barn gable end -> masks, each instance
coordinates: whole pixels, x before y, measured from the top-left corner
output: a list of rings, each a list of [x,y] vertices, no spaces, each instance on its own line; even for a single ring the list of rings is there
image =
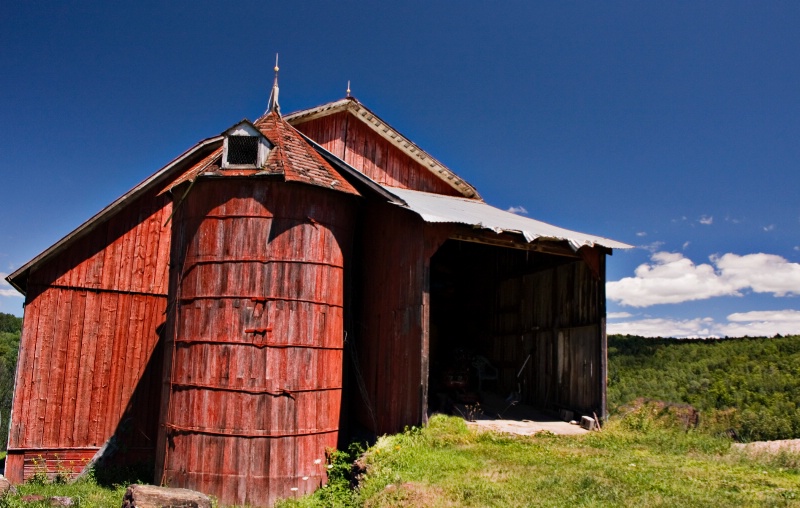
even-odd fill
[[[12,481],[21,481],[32,474],[37,467],[72,473],[80,471],[102,446],[116,435],[116,445],[127,447],[132,461],[152,461],[154,457],[161,362],[157,348],[167,303],[167,274],[171,232],[164,225],[172,210],[171,200],[157,195],[151,190],[83,236],[80,242],[72,242],[59,253],[30,269],[25,281],[27,293],[12,419],[8,442],[7,473]]]
[[[327,150],[376,182],[382,185],[447,195],[480,199],[476,189],[470,185],[445,166],[394,129],[353,97],[287,115],[287,121]]]

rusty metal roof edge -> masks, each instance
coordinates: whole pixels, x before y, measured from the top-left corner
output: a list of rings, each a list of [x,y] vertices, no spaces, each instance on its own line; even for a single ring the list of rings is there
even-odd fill
[[[472,199],[483,200],[476,188],[390,125],[353,96],[311,108],[294,112],[284,116],[285,120],[291,124],[294,119],[300,123],[341,111],[347,111],[383,138],[406,154],[431,173],[467,198]]]
[[[157,183],[165,177],[182,162],[201,149],[206,148],[222,141],[224,136],[220,135],[201,141],[190,148],[111,203],[62,238],[6,277],[7,281],[22,294],[27,293],[16,281],[35,266],[61,250],[74,240],[92,231],[102,220],[113,217],[123,204],[133,199]]]
[[[607,238],[566,229],[533,219],[517,215],[492,206],[482,201],[385,186],[384,189],[405,201],[406,205],[395,203],[414,212],[427,223],[457,223],[494,231],[499,234],[505,232],[519,234],[530,244],[537,239],[567,241],[575,251],[584,246],[592,247],[597,245],[611,249],[631,249],[632,245]]]

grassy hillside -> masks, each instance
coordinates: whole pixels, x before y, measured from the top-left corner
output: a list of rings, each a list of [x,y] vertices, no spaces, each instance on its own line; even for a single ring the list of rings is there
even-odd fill
[[[645,414],[630,414],[626,418],[613,421],[603,431],[580,436],[558,436],[544,434],[528,437],[472,432],[461,419],[438,415],[433,417],[428,427],[382,438],[358,461],[361,477],[358,490],[350,491],[344,469],[334,470],[330,485],[303,499],[283,502],[282,507],[340,506],[392,507],[399,506],[479,507],[676,506],[800,506],[800,458],[796,455],[750,458],[731,450],[728,439],[661,426]]]
[[[744,441],[800,438],[800,336],[706,340],[655,339],[629,336],[609,336],[609,378],[608,395],[610,411],[614,413],[638,398],[654,399],[677,404],[688,404],[700,411],[700,427],[711,432],[722,432],[732,428]]]
[[[638,411],[608,423],[602,431],[579,436],[555,436],[547,433],[528,437],[473,432],[460,418],[435,415],[427,428],[412,428],[401,434],[383,437],[364,454],[336,452],[329,469],[330,483],[313,495],[280,503],[280,507],[523,507],[701,506],[718,507],[800,506],[800,454],[750,456],[731,449],[731,440],[694,431],[686,432],[652,419],[648,411]],[[82,508],[120,506],[124,486],[102,486],[91,478],[74,485],[45,485],[30,483],[19,487],[19,492],[0,499],[0,507],[50,506],[49,496],[70,496]],[[33,504],[22,501],[25,495],[40,495],[46,499]],[[360,487],[351,490],[350,481],[358,475]],[[354,472],[350,463],[359,456]]]

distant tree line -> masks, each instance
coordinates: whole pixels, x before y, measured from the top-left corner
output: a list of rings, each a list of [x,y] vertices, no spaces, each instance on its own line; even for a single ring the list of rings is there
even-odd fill
[[[22,319],[10,314],[0,313],[0,449],[5,450],[7,445],[7,440],[14,384],[14,380],[21,333]]]
[[[700,426],[714,432],[725,432],[731,429],[744,441],[800,438],[800,335],[782,337],[691,340],[664,339],[611,335],[608,342],[609,383],[608,388],[609,409],[612,413],[639,398],[689,405],[700,411]]]

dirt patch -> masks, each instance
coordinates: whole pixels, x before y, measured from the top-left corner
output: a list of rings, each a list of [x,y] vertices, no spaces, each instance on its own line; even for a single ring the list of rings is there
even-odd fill
[[[577,425],[572,425],[566,422],[556,421],[509,420],[499,419],[490,419],[466,422],[468,427],[475,430],[496,432],[519,435],[532,435],[542,432],[548,432],[561,435],[578,435],[585,434],[589,432]]]
[[[533,435],[540,432],[547,432],[559,435],[580,435],[588,432],[579,426],[561,420],[555,412],[542,410],[520,403],[508,401],[491,392],[481,392],[482,402],[473,406],[455,405],[456,412],[466,419],[468,427],[474,430],[495,432],[520,435]]]
[[[412,482],[407,482],[399,485],[392,484],[387,485],[381,493],[367,501],[364,507],[371,508],[394,507],[402,506],[405,507],[454,507],[459,505],[452,502],[444,495],[444,491],[439,487]]]
[[[678,426],[687,430],[691,428],[695,428],[699,425],[700,417],[700,412],[692,406],[687,404],[682,404],[670,403],[658,400],[642,398],[638,398],[633,401],[619,408],[619,413],[625,415],[636,413],[648,413],[652,418],[672,426]]]
[[[766,453],[775,454],[783,452],[796,453],[800,453],[800,439],[793,439],[789,440],[762,441],[743,444],[739,444],[739,443],[732,445],[732,449],[750,454],[750,453],[755,454]]]

